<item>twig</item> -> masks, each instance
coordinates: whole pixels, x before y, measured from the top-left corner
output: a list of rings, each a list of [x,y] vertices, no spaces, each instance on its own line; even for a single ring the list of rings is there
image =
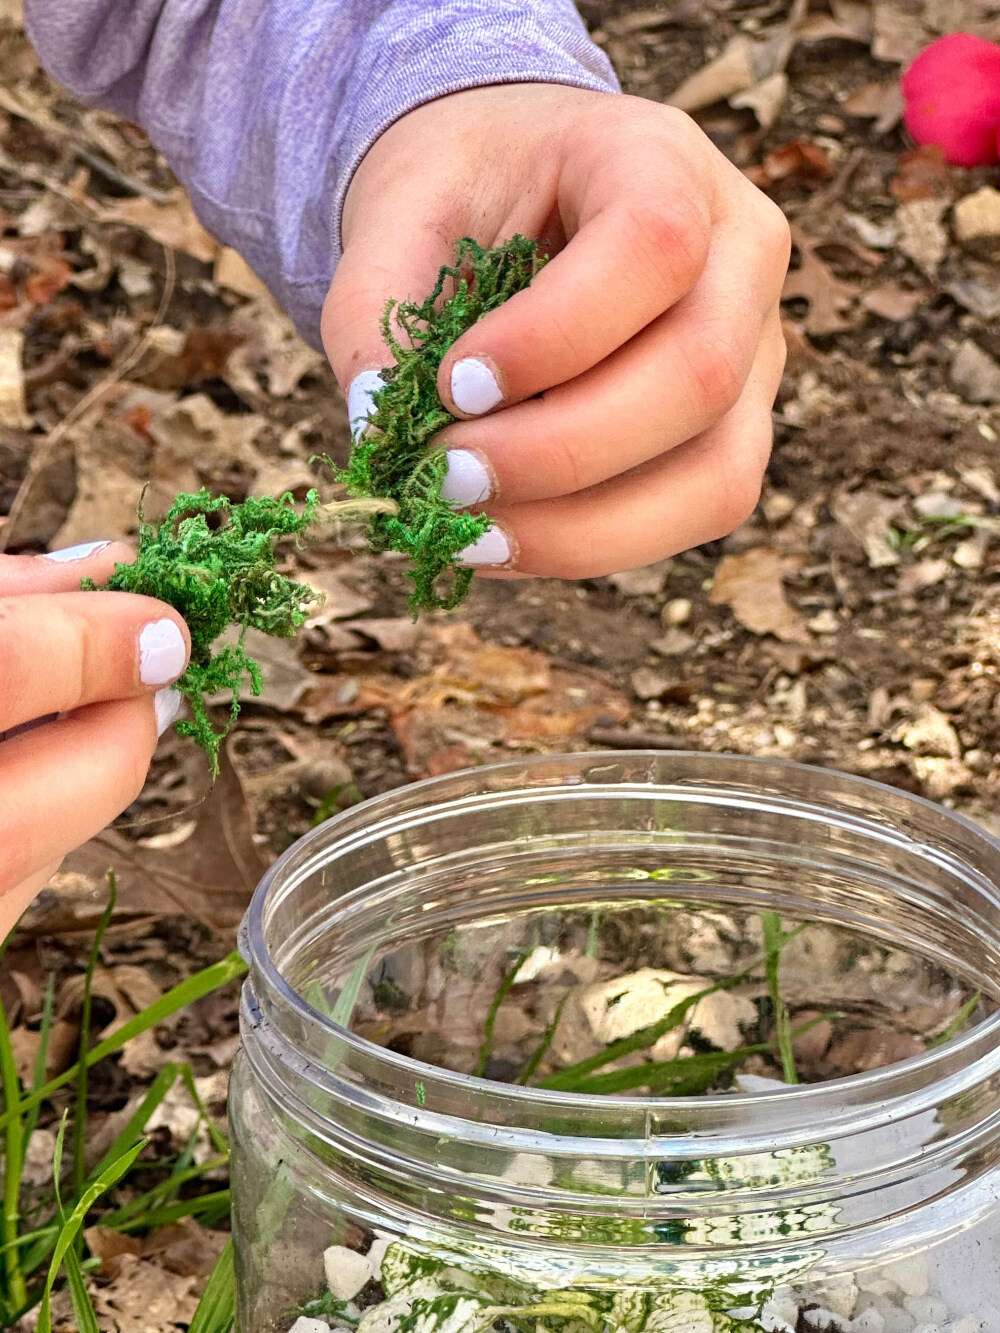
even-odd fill
[[[594,726],[587,731],[587,739],[598,744],[602,744],[614,749],[645,749],[686,751],[697,747],[693,738],[673,736],[655,732],[638,730],[632,731],[623,729]]]
[[[150,324],[123,352],[113,364],[107,376],[92,387],[54,428],[35,451],[4,523],[0,528],[0,554],[5,550],[37,479],[52,460],[57,449],[73,426],[92,409],[104,401],[121,381],[141,360],[151,345],[151,330],[162,323],[173,296],[176,278],[176,263],[173,249],[163,245],[165,265],[165,280],[158,308]]]

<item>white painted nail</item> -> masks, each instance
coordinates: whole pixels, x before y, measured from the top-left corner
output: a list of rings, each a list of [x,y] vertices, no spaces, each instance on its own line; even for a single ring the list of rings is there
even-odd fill
[[[347,401],[349,422],[352,438],[357,438],[364,428],[374,410],[373,395],[385,385],[380,374],[374,370],[367,370],[359,373],[352,382],[348,391]]]
[[[70,562],[84,559],[112,544],[107,539],[80,544],[46,553],[43,558],[56,562]]]
[[[158,737],[161,737],[176,719],[180,711],[183,696],[175,689],[171,687],[166,687],[157,691],[154,696],[154,706]]]
[[[486,531],[478,540],[461,551],[457,557],[459,563],[471,566],[496,565],[504,565],[511,557],[511,549],[508,540],[500,529],[494,526]]]
[[[451,374],[451,395],[456,407],[461,411],[470,415],[480,415],[494,408],[501,402],[503,395],[493,372],[487,364],[474,358],[466,358],[454,363]]]
[[[471,451],[457,449],[446,452],[447,470],[440,493],[444,499],[459,507],[466,507],[484,502],[491,494],[491,478],[481,458]]]
[[[171,683],[183,673],[187,659],[187,650],[183,635],[175,622],[168,618],[148,623],[139,634],[140,679],[143,685],[156,686]]]

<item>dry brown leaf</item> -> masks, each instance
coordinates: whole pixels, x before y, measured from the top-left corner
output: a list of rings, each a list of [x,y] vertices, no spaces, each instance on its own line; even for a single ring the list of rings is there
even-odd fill
[[[909,290],[900,288],[894,284],[889,283],[862,291],[860,299],[862,305],[873,313],[892,321],[900,321],[910,318],[919,306],[928,299],[929,293],[924,289]]]
[[[948,249],[948,237],[941,220],[949,205],[949,200],[943,197],[907,201],[900,204],[896,216],[899,233],[898,249],[909,258],[929,277],[934,277]]]
[[[856,287],[837,278],[826,263],[815,252],[820,242],[806,237],[798,228],[793,228],[793,236],[800,259],[799,267],[787,273],[782,294],[782,301],[800,297],[808,302],[808,310],[802,326],[808,334],[821,335],[838,332],[851,326],[843,314],[858,293]]]
[[[198,1278],[171,1273],[154,1261],[127,1255],[120,1255],[118,1272],[108,1284],[95,1285],[92,1294],[95,1310],[104,1329],[118,1333],[178,1333],[178,1325],[185,1326],[190,1323],[198,1302],[199,1290],[204,1284]]]
[[[852,116],[875,120],[874,129],[877,134],[885,134],[896,126],[902,118],[904,103],[898,80],[874,82],[862,86],[849,96],[842,105],[843,111]]]
[[[783,71],[779,71],[752,87],[729,97],[730,105],[735,109],[747,108],[753,111],[761,128],[767,130],[775,123],[783,105],[789,89],[788,77]]]
[[[763,189],[779,183],[804,185],[812,189],[834,177],[834,169],[823,149],[817,145],[800,138],[779,146],[768,152],[759,168],[750,168],[745,174]]]
[[[844,527],[864,549],[870,565],[875,569],[899,564],[900,556],[888,542],[888,528],[899,515],[903,506],[902,501],[873,490],[848,491],[840,490],[833,498],[830,507],[834,519]]]
[[[219,252],[215,262],[213,278],[216,285],[253,299],[267,299],[270,295],[267,287],[257,276],[239,253],[228,247],[223,247]]]
[[[690,113],[750,88],[758,81],[754,59],[754,44],[744,35],[736,35],[728,44],[721,54],[683,82],[667,99],[668,104]]]
[[[876,60],[907,64],[915,58],[929,41],[929,35],[922,21],[922,0],[874,0],[874,34],[871,51]]]
[[[709,599],[712,603],[728,605],[739,622],[756,634],[774,636],[784,642],[807,644],[812,641],[802,617],[786,600],[782,584],[785,562],[778,552],[758,546],[739,555],[723,557],[718,566]]]
[[[355,631],[374,641],[381,649],[391,652],[411,652],[418,644],[422,635],[423,627],[419,622],[414,622],[411,617],[398,617],[345,621],[342,628]]]
[[[19,330],[0,327],[0,426],[27,430],[32,423],[26,409],[23,364],[24,334]]]
[[[902,201],[910,201],[946,197],[950,199],[953,193],[953,185],[949,167],[942,149],[936,145],[927,144],[905,152],[898,159],[896,173],[890,182],[890,191],[894,197]]]
[[[106,223],[124,223],[138,228],[162,244],[190,255],[204,263],[212,263],[218,254],[219,244],[200,223],[185,192],[179,188],[173,191],[169,204],[161,204],[145,197],[118,200],[101,210],[100,220]]]
[[[244,344],[230,357],[226,372],[226,379],[236,391],[252,402],[260,392],[257,376],[262,376],[270,395],[279,398],[291,396],[305,375],[312,373],[325,364],[324,356],[302,342],[290,320],[269,296],[253,302],[237,310],[230,321],[230,328],[244,338]]]

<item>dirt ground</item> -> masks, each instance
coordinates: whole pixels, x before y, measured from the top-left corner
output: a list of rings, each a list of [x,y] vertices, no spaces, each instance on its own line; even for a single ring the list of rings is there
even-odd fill
[[[961,29],[1000,39],[1000,4],[984,0],[713,0],[669,0],[652,5],[584,0],[581,12],[631,93],[691,108],[714,142],[783,206],[794,228],[795,252],[783,307],[791,356],[775,415],[775,454],[755,517],[734,535],[645,570],[583,583],[479,581],[461,613],[410,623],[400,561],[368,554],[356,533],[285,555],[284,567],[326,592],[326,602],[297,644],[262,644],[269,679],[262,699],[247,705],[215,788],[190,741],[165,740],[145,792],[113,829],[72,857],[26,918],[1,982],[15,1021],[30,1029],[46,971],[70,985],[101,903],[105,870],[114,864],[122,890],[107,948],[99,1020],[111,1024],[139,1002],[134,973],[159,990],[227,948],[252,886],[268,863],[321,815],[418,777],[527,752],[634,745],[775,755],[856,772],[927,795],[993,826],[1000,778],[1000,541],[1000,196],[968,197],[1000,182],[1000,171],[948,169],[934,152],[914,152],[900,123],[899,69],[936,34]],[[45,79],[6,0],[0,30],[0,512],[13,551],[132,532],[141,487],[149,513],[203,482],[235,497],[304,490],[318,478],[311,455],[347,456],[344,406],[328,366],[302,345],[241,261],[201,230],[166,167],[138,129],[74,104]],[[233,997],[185,1016],[133,1061],[109,1062],[95,1084],[95,1108],[114,1112],[170,1052],[183,1048],[221,1088],[233,1048]],[[67,1060],[74,1009],[64,1004]]]

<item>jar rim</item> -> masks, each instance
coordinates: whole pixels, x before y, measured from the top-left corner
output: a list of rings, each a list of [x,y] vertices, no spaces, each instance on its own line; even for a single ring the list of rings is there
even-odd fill
[[[946,1085],[951,1095],[1000,1075],[1000,1010],[968,1030],[927,1051],[870,1071],[812,1084],[787,1085],[764,1091],[681,1097],[566,1092],[506,1083],[449,1070],[382,1047],[342,1026],[317,1009],[286,981],[266,944],[264,914],[269,894],[304,848],[329,840],[331,832],[356,820],[358,807],[352,807],[305,834],[270,867],[257,886],[240,928],[240,949],[252,970],[305,1027],[326,1034],[370,1064],[393,1072],[395,1079],[442,1088],[474,1098],[502,1094],[511,1111],[619,1112],[633,1116],[643,1111],[663,1122],[697,1105],[708,1116],[738,1109],[751,1119],[766,1106],[767,1137],[773,1142],[807,1124],[837,1124],[849,1113],[852,1131],[866,1115],[871,1128],[898,1114],[916,1114],[937,1104]],[[696,761],[706,769],[737,765],[743,772],[768,769],[778,773],[819,775],[841,790],[887,796],[917,812],[931,813],[1000,858],[1000,841],[968,818],[926,799],[865,777],[769,757],[690,751],[585,751],[572,755],[538,755],[426,779],[373,797],[363,804],[373,830],[402,797],[426,796],[426,805],[442,809],[435,795],[471,775],[482,781],[527,770],[539,771],[575,760],[595,765],[652,762],[658,765]],[[435,1112],[406,1104],[409,1122],[434,1121]],[[696,1156],[704,1153],[704,1143],[692,1150]]]

